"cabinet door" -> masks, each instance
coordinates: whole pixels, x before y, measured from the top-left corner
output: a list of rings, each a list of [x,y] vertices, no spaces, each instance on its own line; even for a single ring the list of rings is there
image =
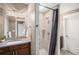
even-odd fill
[[[13,55],[13,52],[12,51],[9,51],[2,53],[2,55]]]
[[[0,55],[30,55],[30,51],[31,53],[30,48],[30,43],[26,43],[28,44],[23,44],[11,46],[3,48],[0,48]]]
[[[7,48],[9,47],[4,47],[6,48],[0,48],[0,55],[13,55],[13,51],[11,51]]]
[[[31,54],[30,51],[31,53],[30,48],[30,43],[26,43],[28,44],[24,44],[17,46],[18,49],[16,51],[17,55],[30,55]]]
[[[30,52],[28,48],[22,48],[24,49],[20,49],[16,51],[17,55],[30,55]]]

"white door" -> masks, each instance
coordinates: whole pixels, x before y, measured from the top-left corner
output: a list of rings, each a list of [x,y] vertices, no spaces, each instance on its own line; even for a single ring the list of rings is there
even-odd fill
[[[69,43],[70,39],[69,34],[69,30],[70,26],[69,21],[66,17],[65,20],[65,24],[64,22],[65,26],[65,38],[64,43],[65,47],[64,48],[65,50],[69,50],[69,46],[70,44]]]
[[[65,17],[64,21],[65,19],[65,37],[64,35],[65,39],[64,40],[65,44],[63,45],[65,45],[65,49],[70,51],[75,54],[79,54],[79,13],[76,13],[72,14],[66,17]]]

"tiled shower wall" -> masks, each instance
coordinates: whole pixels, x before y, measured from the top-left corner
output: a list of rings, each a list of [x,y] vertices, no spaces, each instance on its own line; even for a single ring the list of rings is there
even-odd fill
[[[48,51],[49,49],[50,43],[51,31],[52,26],[51,28],[52,24],[52,20],[53,14],[53,10],[47,10],[49,11],[44,12],[46,13],[40,14],[40,33],[41,31],[40,36],[41,36],[40,41],[40,47],[41,49],[44,48]]]

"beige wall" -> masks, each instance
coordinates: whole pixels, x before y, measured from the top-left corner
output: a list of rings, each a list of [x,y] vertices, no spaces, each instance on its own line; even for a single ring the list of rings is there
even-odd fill
[[[34,8],[35,10],[34,6],[36,5],[32,4],[29,4],[28,9],[28,13],[26,19],[27,19],[26,23],[27,21],[28,34],[28,35],[31,40],[31,54],[35,54],[36,51],[34,50],[36,49],[35,44],[35,12]]]
[[[33,55],[35,52],[35,13],[33,13],[30,17],[31,23],[30,21],[31,25],[31,36],[30,34],[31,41],[31,45],[32,51],[31,49]]]
[[[0,35],[3,35],[4,31],[3,30],[3,24],[4,26],[3,21],[3,17],[4,16],[0,15]]]
[[[4,13],[2,8],[0,8],[0,35],[3,35],[4,33],[4,16],[3,15]]]

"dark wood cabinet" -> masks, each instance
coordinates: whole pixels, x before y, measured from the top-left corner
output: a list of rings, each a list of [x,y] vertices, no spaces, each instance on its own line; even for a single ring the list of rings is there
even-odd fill
[[[22,55],[20,54],[27,55],[25,54],[29,55],[29,53],[28,49],[24,48],[26,49],[21,49],[16,51],[17,56],[18,55]]]
[[[2,48],[0,48],[0,55],[30,55],[31,53],[31,47],[30,43],[24,43],[26,44],[22,44],[10,46]]]
[[[13,51],[5,51],[7,52],[4,52],[0,55],[13,55]]]

